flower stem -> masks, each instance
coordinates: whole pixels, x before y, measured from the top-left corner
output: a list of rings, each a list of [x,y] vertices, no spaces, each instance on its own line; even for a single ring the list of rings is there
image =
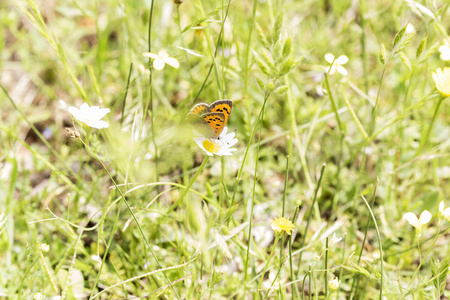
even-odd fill
[[[84,141],[80,139],[88,153],[98,161],[103,167],[110,178],[116,189],[119,193],[121,198],[116,216],[110,234],[108,242],[107,242],[105,251],[104,251],[102,263],[96,277],[93,288],[91,288],[91,293],[89,299],[92,299],[100,277],[102,269],[105,263],[112,241],[114,234],[117,229],[122,206],[124,202],[125,203],[135,222],[137,226],[148,249],[152,255],[155,261],[158,268],[163,269],[154,251],[146,237],[139,222],[138,221],[131,207],[126,199],[124,194],[117,184],[113,177],[103,162],[92,150]],[[163,272],[165,278],[178,299],[181,299],[177,292],[174,288],[170,281],[165,272]]]
[[[359,265],[362,255],[367,236],[367,235],[371,220],[372,219],[368,218],[367,221],[365,229],[364,236],[362,241],[357,263]],[[356,299],[356,294],[358,290],[360,277],[360,274],[357,274],[353,279],[351,293],[350,293],[351,295],[353,291],[353,287],[355,287],[355,294],[353,295]],[[377,178],[376,186],[375,187],[372,198],[371,205],[370,207],[373,208],[377,191],[379,179]]]
[[[290,273],[291,281],[295,281],[296,280],[294,276],[293,264],[292,257],[292,242],[293,238],[291,235],[289,238],[289,259]],[[299,297],[299,295],[298,284],[295,284],[293,288],[293,295],[292,299],[298,299]],[[295,221],[299,210],[299,206],[296,206],[292,222],[295,224]]]
[[[368,209],[373,220],[377,235],[380,251],[380,292],[379,299],[382,300],[383,296],[383,255],[382,242],[379,229],[377,224],[376,219],[371,208],[371,207],[362,194],[361,196]]]
[[[153,68],[151,67],[148,69],[150,70],[149,79],[150,96],[149,100],[150,104],[151,116],[151,126],[152,140],[154,148],[155,172],[155,181],[159,183],[159,164],[158,149],[156,141],[155,118],[155,108],[153,96]],[[151,52],[151,38],[152,26],[153,10],[154,1],[151,2],[150,13],[148,33],[148,52]],[[144,112],[143,125],[146,118],[148,104],[147,102]]]
[[[174,204],[172,205],[166,213],[167,214],[171,213],[179,204],[181,206],[183,202],[183,199],[185,196],[189,191],[192,185],[205,166],[209,158],[209,156],[206,156],[203,161],[202,163],[187,186],[186,187],[184,191]]]
[[[307,223],[303,234],[303,238],[301,243],[299,249],[302,249],[304,247],[309,226],[311,219],[313,209],[316,202],[317,197],[319,188],[320,188],[326,164],[324,163],[321,169],[320,175],[316,188],[313,200],[313,202],[310,208],[307,220]],[[297,271],[297,278],[300,271],[300,269],[302,258],[303,250],[302,252],[301,250],[300,255],[298,262]]]
[[[43,255],[40,244],[38,241],[37,246],[42,265],[44,269],[44,271],[48,277],[49,278],[50,284],[55,292],[59,295],[59,291],[54,279],[51,274],[48,266]]]
[[[327,299],[328,289],[328,270],[327,272],[328,266],[328,257],[329,241],[329,237],[326,237],[326,241],[325,258],[325,269],[324,280],[325,292],[325,296]]]
[[[253,184],[252,195],[251,209],[250,214],[248,217],[249,219],[248,242],[247,246],[246,257],[244,265],[244,297],[243,297],[245,300],[246,286],[247,276],[248,272],[247,272],[249,256],[250,249],[251,245],[252,237],[251,232],[252,234],[253,215],[254,205],[255,201],[257,174],[259,158],[260,145],[262,129],[263,126],[262,121],[264,117],[264,110],[262,110],[261,122],[257,122],[257,124],[260,123],[260,129],[259,133],[257,150],[255,162],[255,167]],[[257,291],[259,295],[259,289],[260,285],[258,285]],[[263,271],[263,275],[264,277],[264,273]]]
[[[270,92],[266,91],[264,99],[263,105],[259,113],[258,118],[250,136],[248,144],[244,154],[244,157],[239,170],[236,182],[235,181],[234,189],[231,201],[230,207],[232,207],[234,204],[237,188],[238,185],[241,179],[243,170],[247,156],[248,156],[249,149],[251,145],[251,141],[253,140],[255,134],[259,123],[262,119],[262,116],[268,99],[270,95]]]
[[[244,65],[244,96],[247,96],[248,90],[248,80],[249,66],[248,62],[249,60],[250,46],[253,34],[254,25],[255,21],[256,11],[258,0],[253,0],[252,19],[251,17],[249,33],[247,38],[247,42],[245,50]]]
[[[127,81],[126,87],[123,99],[122,109],[121,118],[120,124],[122,125],[123,123],[125,112],[127,94],[128,94],[130,80],[133,66],[133,62],[131,62],[130,65]]]
[[[275,253],[275,248],[280,238],[277,236],[275,239],[274,243],[272,246],[271,252],[269,257],[267,260],[261,275],[260,278],[257,289],[258,294],[260,293],[260,289],[266,272],[269,264],[272,258]],[[244,271],[246,272],[247,270],[245,269]]]
[[[431,122],[429,127],[422,144],[419,150],[419,152],[425,148],[427,144],[434,124],[440,107],[445,97],[441,96],[436,106]]]
[[[193,103],[195,103],[200,95],[206,84],[214,66],[215,66],[215,59],[217,55],[219,44],[221,40],[222,33],[224,29],[224,24],[228,16],[229,9],[231,1],[231,0],[228,1],[226,12],[222,24],[221,29],[219,33],[219,36],[216,43],[213,57],[213,61],[211,64],[206,77],[205,78],[202,84],[193,101]],[[219,87],[220,89],[220,84]]]
[[[423,258],[424,259],[420,259],[420,262],[413,275],[410,282],[405,290],[408,291],[407,293],[403,294],[400,300],[405,298],[410,292],[411,294],[410,287],[414,280],[418,272],[421,268],[424,262],[433,248],[433,247],[436,242],[436,241],[440,234],[440,231],[442,223],[440,220],[437,232],[433,241],[428,250]]]

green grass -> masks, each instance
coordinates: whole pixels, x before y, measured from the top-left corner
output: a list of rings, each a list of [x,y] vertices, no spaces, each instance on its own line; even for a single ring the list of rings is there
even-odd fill
[[[447,280],[450,250],[448,239],[450,224],[438,213],[440,201],[450,207],[450,112],[449,102],[436,88],[431,73],[450,64],[440,59],[438,48],[449,36],[449,6],[447,1],[297,1],[293,0],[241,1],[215,1],[187,0],[178,5],[169,1],[10,1],[0,2],[0,103],[2,108],[0,122],[0,299],[31,299],[36,292],[53,299],[151,299],[442,299],[450,296]],[[196,145],[185,115],[195,103],[210,103],[219,99],[233,99],[233,111],[227,125],[239,141],[233,156],[209,157]],[[72,118],[66,106],[80,107],[83,102],[112,110],[103,118],[111,125],[104,129],[92,129]],[[155,70],[143,52],[158,53],[162,48],[179,61],[181,67]],[[324,57],[326,53],[348,56],[347,75],[329,73],[329,64]],[[295,223],[293,234],[276,236],[269,222],[280,215]],[[419,232],[402,217],[407,211],[419,215],[427,209],[433,217]],[[65,127],[78,128],[81,138],[68,138]],[[341,281],[337,290],[327,285],[335,276]],[[408,22],[416,28],[414,34],[405,30]],[[41,244],[49,244],[49,252],[42,251]]]

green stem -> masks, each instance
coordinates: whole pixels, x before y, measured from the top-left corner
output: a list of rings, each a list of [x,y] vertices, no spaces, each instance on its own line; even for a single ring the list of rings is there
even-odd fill
[[[133,62],[131,62],[130,65],[127,81],[126,87],[123,99],[122,110],[121,120],[120,122],[122,126],[124,118],[126,104],[126,100],[129,88],[130,79],[132,71],[133,66]]]
[[[183,199],[189,191],[194,182],[205,166],[208,160],[209,160],[209,156],[206,156],[203,161],[201,165],[196,172],[186,188],[185,189],[184,191],[174,204],[170,207],[166,213],[167,215],[171,213],[177,206],[182,204],[183,203]]]
[[[400,299],[400,300],[405,298],[410,292],[411,294],[410,288],[418,272],[421,268],[424,262],[433,248],[434,245],[436,241],[440,234],[440,229],[442,224],[443,223],[439,221],[439,226],[437,232],[433,241],[431,245],[423,258],[424,259],[420,259],[420,262],[413,275],[405,291],[409,291],[405,294],[404,293]]]
[[[261,119],[264,112],[265,107],[270,94],[268,91],[266,91],[264,99],[263,105],[259,113],[258,118],[254,127],[251,134],[250,138],[245,151],[243,160],[241,164],[235,184],[230,206],[231,208],[234,204],[235,198],[237,190],[237,187],[241,179],[243,170],[247,156],[248,156],[250,146],[253,139],[259,123]]]
[[[154,148],[155,171],[155,175],[156,182],[159,182],[159,164],[158,149],[156,141],[155,118],[155,107],[153,97],[153,69],[151,66],[149,69],[150,73],[149,76],[149,80],[150,98],[149,98],[151,114],[151,125],[152,141]],[[151,36],[152,28],[153,10],[154,0],[151,1],[150,13],[148,33],[148,52],[151,52]],[[144,121],[146,117],[148,106],[148,101],[146,107],[144,111],[143,125],[144,125]]]
[[[363,195],[361,195],[362,198],[368,209],[373,220],[377,235],[377,237],[380,249],[380,292],[379,299],[382,300],[383,290],[383,255],[382,242],[379,229],[377,224],[376,219],[369,204]]]
[[[346,243],[346,239],[347,235],[345,233],[343,240],[343,248],[341,260],[341,265],[338,280],[341,280],[342,276],[344,260],[345,256]],[[339,284],[336,295],[336,300],[340,299],[339,298],[339,294],[341,286],[341,284]]]
[[[269,296],[268,295],[274,284],[278,278],[281,272],[282,264],[280,264],[278,268],[277,273],[270,286],[267,290],[263,298],[264,299],[265,299]],[[283,237],[284,239],[284,234]]]
[[[361,57],[363,65],[364,83],[365,93],[368,94],[369,87],[368,80],[369,77],[367,73],[366,49],[365,34],[364,30],[365,26],[365,15],[364,17],[365,11],[365,0],[360,0],[359,2],[360,14],[361,37]]]
[[[219,33],[219,37],[216,43],[215,47],[215,51],[213,57],[213,64],[212,62],[208,71],[207,75],[204,80],[202,84],[193,101],[193,103],[195,103],[200,95],[202,91],[205,86],[208,79],[211,73],[213,68],[215,65],[215,59],[217,55],[218,49],[219,44],[221,39],[220,38],[222,34],[224,28],[224,24],[227,18],[231,1],[232,0],[229,0],[227,6],[225,17],[222,23],[221,29]],[[220,84],[219,87],[220,89]]]
[[[260,293],[260,289],[266,272],[269,264],[272,258],[275,253],[275,248],[280,238],[278,237],[276,237],[273,245],[272,246],[271,252],[269,257],[267,260],[263,270],[261,274],[259,284],[258,282],[257,290],[258,294]],[[245,268],[245,271],[247,274],[246,270]],[[246,297],[242,298],[245,299],[245,298]],[[244,295],[245,297],[245,292]]]
[[[289,238],[289,258],[290,276],[292,281],[296,281],[296,277],[294,277],[293,263],[292,256],[292,241],[293,237],[291,235]],[[299,297],[299,295],[298,284],[296,283],[293,288],[293,295],[292,299],[298,299]],[[295,213],[294,211],[293,221],[292,221],[295,225],[295,221],[299,210],[299,206],[296,206]]]
[[[162,267],[153,249],[147,239],[140,224],[135,215],[131,207],[126,199],[124,194],[115,181],[113,177],[103,162],[92,150],[84,141],[80,139],[88,153],[100,163],[107,173],[114,185],[116,190],[120,193],[121,199],[115,219],[110,234],[109,238],[103,257],[102,263],[99,270],[93,287],[89,298],[91,300],[93,296],[99,280],[103,266],[105,263],[107,255],[109,251],[114,235],[117,229],[122,206],[124,202],[125,203],[135,222],[137,226],[148,249],[151,253],[159,269],[163,268]],[[181,300],[180,297],[168,278],[165,272],[163,272],[164,276],[177,298]]]
[[[309,265],[309,280],[308,284],[309,282],[308,296],[309,300],[311,300],[312,296],[312,285],[311,287],[312,283],[312,267],[313,266]]]
[[[259,133],[257,151],[255,161],[254,179],[253,182],[252,196],[251,209],[249,217],[248,243],[247,245],[246,258],[244,264],[244,285],[243,283],[244,289],[244,297],[243,297],[245,300],[246,288],[247,274],[248,274],[247,270],[248,266],[249,254],[251,246],[252,237],[251,232],[252,234],[252,228],[253,214],[255,198],[256,191],[257,173],[258,168],[259,156],[261,138],[262,128],[263,128],[262,121],[264,117],[264,113],[262,114],[260,125],[260,129]],[[257,291],[259,295],[259,290],[260,286],[259,284]],[[263,271],[263,275],[264,277],[264,273]]]
[[[371,220],[372,219],[368,218],[365,228],[364,236],[362,241],[357,263],[359,265],[362,255],[363,252],[366,239]],[[358,289],[360,277],[360,274],[358,274],[353,278],[352,287],[352,291],[354,286],[355,286],[355,292],[353,296],[354,297],[356,297],[356,294]],[[377,191],[378,183],[379,181],[377,177],[377,180],[373,194],[371,204],[371,206],[369,207],[373,208]],[[356,281],[356,286],[355,284]]]
[[[432,129],[434,124],[440,107],[445,97],[441,96],[437,104],[429,127],[419,151],[425,149],[426,146],[428,142]]]
[[[246,96],[248,92],[248,77],[249,63],[248,65],[249,58],[251,39],[252,39],[254,26],[255,21],[256,11],[258,0],[254,0],[253,3],[252,18],[251,20],[249,34],[247,38],[247,42],[246,47],[244,61],[244,96]]]
[[[327,297],[328,293],[328,255],[329,241],[329,237],[326,237],[326,242],[325,259],[325,270],[324,279],[325,293],[325,297]]]
[[[327,73],[324,74],[326,88],[334,111],[336,119],[337,120],[341,136],[344,131],[343,128],[339,115],[337,111],[337,107],[332,93],[330,87]],[[334,64],[334,61],[333,62]]]
[[[311,219],[313,209],[316,202],[317,197],[319,189],[320,188],[326,164],[323,164],[322,168],[321,169],[320,175],[316,188],[312,204],[310,208],[309,213],[307,218],[307,222],[303,235],[302,241],[300,245],[299,249],[302,249],[304,247],[309,226]],[[301,251],[297,267],[297,278],[300,271],[300,269],[302,258],[303,251]]]

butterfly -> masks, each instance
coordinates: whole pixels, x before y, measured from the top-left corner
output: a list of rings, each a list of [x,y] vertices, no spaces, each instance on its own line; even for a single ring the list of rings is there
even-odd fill
[[[209,105],[205,103],[200,103],[195,105],[190,111],[187,115],[187,119],[194,127],[200,134],[207,138],[213,139],[217,139],[223,130],[226,124],[232,109],[232,100],[219,100],[214,102]]]

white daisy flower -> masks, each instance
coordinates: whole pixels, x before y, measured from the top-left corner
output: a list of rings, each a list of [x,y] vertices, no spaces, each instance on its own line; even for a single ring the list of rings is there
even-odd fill
[[[41,251],[44,252],[48,252],[50,249],[49,245],[45,243],[39,245]]]
[[[274,282],[274,281],[276,278],[276,272],[272,272],[268,274],[268,279],[263,282],[263,285],[265,289],[269,289],[278,290],[280,285],[283,285],[285,281],[284,279],[281,279]]]
[[[336,277],[335,278],[329,281],[328,283],[328,287],[332,290],[333,290],[333,291],[338,289],[340,284],[340,280]]]
[[[337,237],[336,233],[333,233],[333,235],[331,239],[329,239],[329,247],[330,247],[339,242],[344,238],[340,237]]]
[[[331,66],[326,67],[325,70],[331,75],[335,73],[336,71],[342,74],[343,75],[347,75],[348,73],[347,71],[342,65],[346,64],[349,60],[347,56],[343,55],[342,55],[335,59],[334,55],[330,53],[325,54],[325,59]]]
[[[34,293],[32,297],[33,300],[41,300],[45,299],[45,297],[42,293],[36,292],[38,293]]]
[[[444,44],[439,47],[438,49],[440,53],[440,56],[441,60],[446,61],[450,61],[450,46],[449,41],[445,40],[444,39]]]
[[[424,210],[421,214],[419,218],[413,213],[411,212],[406,213],[403,217],[408,223],[414,227],[420,232],[422,229],[422,227],[430,221],[432,217],[431,213],[426,210]]]
[[[68,108],[68,112],[74,116],[77,120],[83,123],[92,128],[100,129],[109,127],[109,124],[105,121],[100,120],[108,113],[110,112],[110,108],[101,108],[98,106],[94,106],[90,107],[87,103],[83,103],[79,109],[75,107],[71,106]]]
[[[201,149],[205,151],[208,156],[213,156],[214,154],[220,156],[231,156],[233,151],[238,150],[235,148],[230,148],[235,145],[239,141],[235,137],[235,133],[234,131],[228,134],[227,133],[227,127],[225,127],[222,132],[217,139],[213,139],[207,138],[198,133],[199,132],[194,131],[194,140]]]
[[[450,207],[445,208],[444,201],[441,201],[439,205],[440,218],[441,217],[442,217],[446,219],[446,220],[450,222]]]
[[[152,58],[153,60],[153,65],[154,69],[159,70],[157,71],[161,70],[165,67],[165,63],[175,68],[179,68],[179,63],[177,59],[172,57],[169,57],[168,53],[164,50],[160,50],[157,54],[151,53],[149,52],[143,53],[143,56]]]

